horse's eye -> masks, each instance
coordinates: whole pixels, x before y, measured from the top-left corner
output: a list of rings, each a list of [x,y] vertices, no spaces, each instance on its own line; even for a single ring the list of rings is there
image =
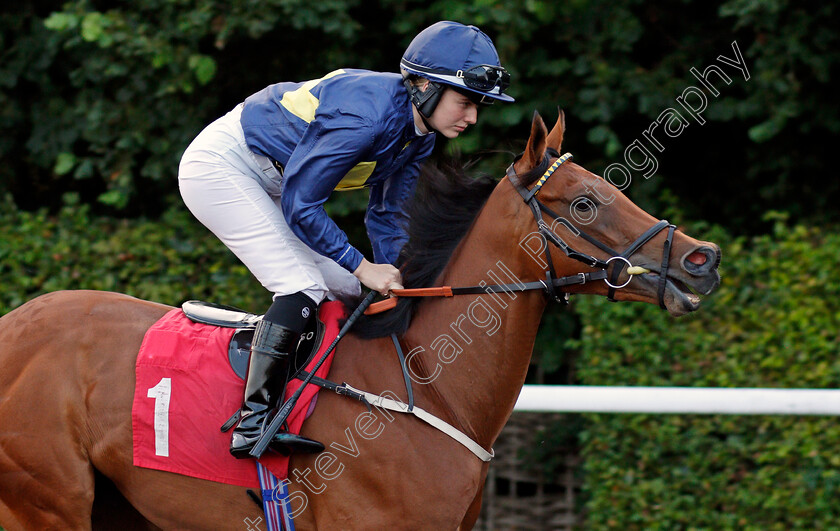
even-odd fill
[[[581,196],[572,201],[572,207],[576,210],[580,212],[589,212],[589,211],[597,208],[597,204],[590,198],[586,196]]]

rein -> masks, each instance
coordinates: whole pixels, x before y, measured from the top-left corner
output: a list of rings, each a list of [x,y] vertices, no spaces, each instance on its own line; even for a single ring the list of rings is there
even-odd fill
[[[628,258],[664,229],[668,229],[659,276],[658,294],[659,306],[665,310],[664,299],[671,247],[676,226],[665,220],[659,221],[642,234],[621,254],[599,240],[573,226],[570,222],[538,200],[537,195],[543,186],[562,164],[573,158],[571,153],[561,155],[549,147],[546,151],[544,164],[548,163],[551,157],[557,158],[546,170],[533,188],[529,190],[520,184],[514,165],[521,155],[507,168],[506,175],[531,211],[541,235],[568,256],[598,270],[561,277],[557,277],[548,245],[544,250],[547,267],[545,280],[522,283],[501,284],[460,287],[445,286],[425,288],[392,289],[393,297],[373,304],[364,312],[369,315],[395,308],[399,297],[450,297],[458,295],[521,292],[542,289],[548,297],[558,302],[568,303],[569,293],[558,290],[564,287],[603,279],[609,288],[607,299],[615,303],[615,291],[628,285],[634,275],[649,273],[648,269],[632,265]],[[606,261],[574,249],[563,241],[543,219],[543,213],[553,219],[553,224],[563,224],[572,232],[610,255]],[[626,266],[629,279],[622,284],[617,284],[618,278]],[[607,270],[612,262],[617,262],[609,274]]]

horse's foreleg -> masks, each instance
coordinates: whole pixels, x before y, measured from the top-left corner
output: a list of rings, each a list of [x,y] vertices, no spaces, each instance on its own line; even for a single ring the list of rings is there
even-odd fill
[[[53,462],[52,466],[61,467],[61,474],[67,474],[60,483],[49,481],[56,477],[56,469],[46,462],[52,459],[42,457],[43,461],[37,464],[10,463],[4,453],[0,461],[0,525],[7,531],[42,529],[91,530],[91,514],[93,499],[93,470],[84,470],[81,463],[70,465],[65,459],[59,466]],[[11,468],[27,471],[7,471]]]
[[[73,426],[68,426],[64,418],[68,408],[60,397],[67,392],[54,383],[47,392],[34,374],[1,391],[5,395],[0,403],[0,526],[8,531],[20,529],[54,529],[83,530],[91,528],[91,513],[94,496],[93,469],[88,460],[85,449],[74,439]],[[33,409],[37,409],[38,415],[33,415]]]
[[[51,340],[56,336],[47,326],[56,322],[50,311],[53,297],[45,296],[31,302],[4,316],[0,322],[0,456],[0,525],[7,530],[52,529],[84,530],[91,528],[91,514],[94,495],[93,469],[88,459],[86,447],[80,442],[79,432],[84,429],[81,413],[84,401],[80,394],[74,357],[67,352],[68,346]]]
[[[458,531],[469,531],[473,528],[479,516],[482,502],[484,483],[482,483],[477,492],[475,497],[469,507],[461,523],[458,528]],[[486,478],[486,473],[484,475]]]

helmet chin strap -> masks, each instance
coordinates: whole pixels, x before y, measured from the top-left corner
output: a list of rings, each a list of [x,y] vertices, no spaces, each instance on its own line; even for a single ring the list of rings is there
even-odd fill
[[[418,109],[418,113],[421,119],[427,130],[428,131],[434,133],[440,133],[437,129],[433,127],[426,117],[421,113],[420,113]]]

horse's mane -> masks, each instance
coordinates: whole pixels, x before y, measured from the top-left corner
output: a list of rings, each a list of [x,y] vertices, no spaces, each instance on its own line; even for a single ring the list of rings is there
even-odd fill
[[[396,265],[402,272],[403,284],[405,288],[431,287],[446,265],[455,248],[464,236],[497,183],[488,176],[473,177],[467,173],[472,164],[462,164],[458,159],[448,158],[425,164],[422,168],[413,198],[409,204],[407,211],[410,220],[407,228],[408,240],[401,251]],[[383,337],[393,333],[402,334],[408,327],[419,298],[401,298],[394,309],[378,314],[361,318],[353,327],[353,332],[365,338]]]
[[[485,175],[474,177],[467,174],[471,164],[464,164],[454,158],[423,165],[414,196],[408,207],[409,223],[407,229],[408,241],[401,251],[396,266],[401,269],[404,288],[432,287],[449,260],[456,247],[465,235],[496,185],[496,181]],[[405,333],[417,306],[423,298],[401,298],[394,309],[370,316],[362,316],[353,327],[353,332],[364,338],[373,338]],[[534,182],[545,170],[544,164],[520,177],[521,183]],[[355,304],[351,302],[347,305],[352,308]]]

